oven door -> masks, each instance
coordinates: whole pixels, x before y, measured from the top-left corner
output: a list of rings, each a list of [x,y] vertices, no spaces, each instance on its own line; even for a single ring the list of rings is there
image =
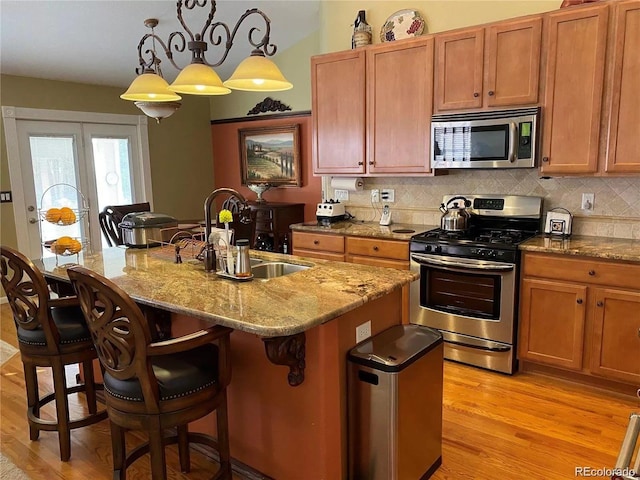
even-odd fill
[[[411,322],[421,324],[455,334],[513,345],[514,335],[516,281],[516,264],[423,254],[411,254],[411,268],[420,273],[420,279],[411,285],[410,314]]]

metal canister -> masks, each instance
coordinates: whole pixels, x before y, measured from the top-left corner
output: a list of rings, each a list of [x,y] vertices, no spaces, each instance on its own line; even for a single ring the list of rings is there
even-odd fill
[[[249,239],[238,239],[236,243],[237,249],[236,269],[235,274],[236,277],[249,277],[252,275],[251,268],[249,253]]]

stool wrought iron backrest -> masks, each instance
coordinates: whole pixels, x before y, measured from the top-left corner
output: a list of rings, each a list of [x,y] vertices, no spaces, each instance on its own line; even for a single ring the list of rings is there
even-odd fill
[[[115,246],[124,245],[122,232],[118,225],[120,224],[124,216],[130,213],[143,212],[150,212],[150,202],[145,202],[128,205],[119,205],[107,206],[99,214],[99,222],[101,230],[109,246]]]

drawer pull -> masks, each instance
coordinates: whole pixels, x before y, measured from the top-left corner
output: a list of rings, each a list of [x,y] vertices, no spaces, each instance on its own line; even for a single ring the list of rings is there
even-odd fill
[[[313,241],[314,245],[318,245],[319,243],[319,241],[317,240],[315,240]]]
[[[595,304],[599,307],[603,307],[604,303],[603,301],[599,301]]]
[[[373,250],[377,252],[379,249],[379,247],[377,246],[373,246]]]
[[[589,270],[588,274],[591,276],[595,276],[596,273],[595,270]]]
[[[577,304],[581,304],[583,303],[583,299],[579,298],[577,300]]]

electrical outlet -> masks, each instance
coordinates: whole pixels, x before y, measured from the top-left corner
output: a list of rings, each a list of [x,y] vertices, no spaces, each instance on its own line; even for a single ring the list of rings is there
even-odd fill
[[[382,201],[386,202],[391,203],[395,202],[395,190],[393,189],[382,189],[381,192],[381,197]]]
[[[341,201],[348,201],[349,199],[349,194],[348,190],[335,189],[335,196],[336,200]]]
[[[356,343],[361,342],[371,337],[371,322],[370,320],[356,327]]]
[[[582,196],[581,208],[582,210],[591,211],[595,208],[594,207],[595,194],[591,193],[583,193]]]
[[[372,189],[371,192],[371,201],[374,202],[380,202],[380,190],[378,189]]]

